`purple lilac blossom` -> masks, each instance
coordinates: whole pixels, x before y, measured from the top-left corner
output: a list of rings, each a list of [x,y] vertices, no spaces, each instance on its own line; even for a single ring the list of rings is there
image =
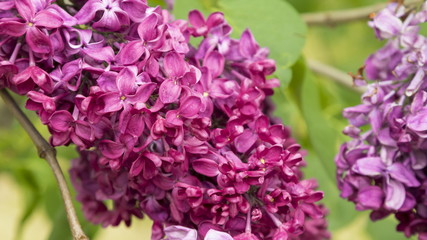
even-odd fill
[[[53,146],[75,144],[81,156],[72,162],[71,178],[86,217],[90,221],[103,226],[130,225],[132,217],[141,218],[146,215],[153,220],[152,239],[251,239],[255,240],[304,239],[327,239],[326,208],[316,203],[324,197],[315,180],[304,180],[300,168],[305,164],[300,146],[290,137],[290,130],[269,115],[271,104],[268,98],[279,84],[277,79],[266,77],[275,71],[275,62],[268,58],[268,49],[259,47],[249,29],[243,32],[241,39],[230,39],[231,28],[226,22],[222,13],[213,13],[207,19],[198,11],[189,12],[189,21],[172,19],[168,12],[158,7],[149,7],[145,0],[105,0],[73,1],[76,5],[67,9],[71,15],[50,0],[2,1],[0,14],[0,85],[28,97],[26,108],[37,112],[42,122],[48,126]],[[404,176],[396,175],[394,169],[401,165],[388,168],[382,164],[377,171],[388,171],[391,181],[398,182]],[[188,43],[192,37],[202,38],[199,46],[193,46]],[[410,180],[410,186],[420,183]],[[106,200],[114,204],[107,208]],[[424,130],[413,124],[420,133]]]
[[[357,210],[371,210],[371,220],[381,219],[391,214],[395,215],[399,222],[397,230],[403,232],[406,236],[417,235],[419,239],[427,239],[427,187],[427,79],[425,75],[425,68],[427,49],[427,38],[421,34],[420,26],[427,21],[427,6],[426,2],[419,10],[407,9],[402,5],[397,3],[390,3],[386,8],[375,15],[369,24],[375,31],[376,35],[379,39],[388,41],[384,47],[373,54],[366,60],[365,67],[367,91],[362,95],[362,104],[347,108],[343,112],[344,117],[348,119],[350,124],[342,132],[352,139],[342,145],[336,158],[338,187],[341,191],[341,196],[355,203]],[[357,79],[359,85],[363,82]]]

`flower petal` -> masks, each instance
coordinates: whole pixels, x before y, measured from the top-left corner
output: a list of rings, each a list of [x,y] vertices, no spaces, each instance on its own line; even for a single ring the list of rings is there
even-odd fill
[[[146,14],[146,9],[149,7],[143,2],[145,1],[133,0],[127,0],[125,1],[120,1],[120,8],[126,12],[131,20],[134,22],[141,22]]]
[[[179,115],[177,110],[171,110],[167,112],[165,117],[167,125],[178,126],[182,126],[183,124],[183,122],[180,116]]]
[[[193,240],[198,239],[197,236],[197,230],[188,228],[186,227],[175,225],[171,226],[169,226],[164,228],[164,232],[166,236],[166,240]]]
[[[181,103],[181,104],[178,111],[181,116],[188,118],[192,118],[196,116],[199,112],[202,104],[200,98],[195,96],[191,96],[187,98]]]
[[[59,6],[60,5],[55,4],[51,4],[46,10],[60,17],[63,22],[63,25],[68,26],[73,26],[77,24],[77,19],[69,14],[69,13]]]
[[[92,24],[93,28],[100,31],[117,31],[121,28],[121,24],[120,21],[114,11],[104,11],[104,13],[99,21],[96,22]]]
[[[45,95],[42,93],[35,91],[31,91],[27,93],[27,97],[31,100],[37,103],[41,103],[43,107],[44,110],[51,113],[55,111],[56,109],[55,101],[54,98],[49,97]]]
[[[95,60],[100,61],[112,62],[114,60],[115,56],[113,49],[109,46],[105,46],[107,47],[99,48],[89,48],[83,49],[83,51],[82,52]]]
[[[83,5],[83,6],[75,16],[75,17],[78,21],[78,24],[85,24],[92,20],[95,16],[96,12],[102,9],[103,9],[102,2],[100,1],[88,1],[87,3]]]
[[[91,126],[88,122],[80,120],[77,120],[75,126],[75,134],[79,137],[86,140],[91,141],[95,140],[94,139],[94,132]]]
[[[106,157],[110,159],[117,159],[121,157],[124,154],[125,150],[124,146],[122,144],[109,140],[102,140],[99,144],[99,148],[102,154]]]
[[[216,51],[211,51],[206,57],[203,64],[209,69],[211,73],[213,78],[217,78],[222,73],[224,69],[225,59],[223,55]]]
[[[379,209],[382,205],[384,200],[384,193],[382,189],[380,187],[376,186],[367,186],[359,191],[357,197],[357,210],[365,210],[370,209],[375,210]]]
[[[235,138],[234,143],[235,146],[237,151],[241,153],[244,153],[250,149],[257,140],[258,139],[258,135],[254,133],[250,130],[245,130],[242,134]]]
[[[35,14],[35,10],[31,0],[15,0],[15,6],[19,13],[24,19],[28,21],[32,20]]]
[[[412,130],[418,133],[422,133],[421,134],[426,131],[427,131],[427,109],[423,109],[414,114],[409,115],[407,118],[407,127]]]
[[[206,24],[209,28],[217,26],[223,23],[224,21],[224,14],[220,12],[215,12],[210,15],[209,16],[206,22]]]
[[[62,18],[51,12],[46,10],[41,10],[43,11],[38,12],[34,18],[34,23],[36,26],[40,26],[48,28],[58,28],[62,26],[63,25],[63,21]]]
[[[5,22],[1,22],[0,25],[0,35],[7,35],[14,36],[16,37],[21,36],[26,33],[27,29],[27,25],[26,24],[14,21],[7,21]]]
[[[156,83],[144,83],[138,88],[135,94],[136,95],[130,96],[129,95],[128,100],[134,104],[137,108],[138,109],[140,109],[139,105],[141,105],[145,106],[144,102],[145,103],[146,103],[157,86]]]
[[[164,61],[164,69],[168,77],[177,78],[183,76],[186,71],[186,64],[187,64],[184,60],[182,56],[175,52],[170,52],[165,56]]]
[[[143,160],[142,156],[139,156],[132,164],[130,169],[129,172],[130,176],[135,176],[139,175],[142,170],[144,165],[143,164]]]
[[[116,83],[119,90],[122,95],[126,95],[133,94],[135,86],[136,76],[135,72],[130,69],[132,68],[123,68],[119,73],[116,80]]]
[[[49,127],[55,131],[58,132],[66,132],[70,127],[74,120],[70,113],[69,112],[64,110],[61,110],[54,113],[53,113],[49,120]]]
[[[254,38],[250,30],[246,29],[242,34],[240,41],[239,48],[241,55],[246,58],[252,58],[255,54],[259,48],[259,47]]]
[[[40,30],[36,27],[32,27],[27,30],[26,39],[26,40],[32,51],[36,52],[37,53],[50,53],[52,48],[51,43],[48,37]]]
[[[424,79],[425,73],[423,68],[419,68],[414,77],[411,81],[405,92],[406,96],[410,97],[418,91],[418,90],[424,82]]]
[[[146,49],[141,41],[132,41],[124,45],[124,46],[117,55],[116,57],[118,62],[119,62],[125,65],[129,65],[135,63],[146,51]]]
[[[375,17],[373,21],[375,25],[375,27],[379,29],[381,31],[380,35],[384,38],[389,38],[396,35],[400,33],[403,24],[401,20],[397,17],[393,15],[388,11],[383,11]]]
[[[157,29],[156,29],[158,22],[158,16],[155,14],[150,14],[149,16],[145,17],[143,21],[139,24],[138,29],[138,34],[143,41],[147,42],[152,40],[156,38],[157,36]]]
[[[114,92],[110,92],[104,94],[99,97],[99,101],[104,104],[104,108],[101,111],[101,113],[105,113],[116,112],[122,109],[123,106],[120,97],[121,97],[118,93]]]
[[[392,210],[398,210],[403,204],[404,203],[406,194],[404,185],[401,183],[392,179],[391,178],[386,186],[386,195],[385,206],[388,208]]]
[[[203,27],[206,23],[204,18],[200,11],[196,10],[193,10],[189,12],[189,16],[188,17],[190,24],[197,28]]]
[[[166,80],[160,85],[159,92],[159,97],[163,104],[164,103],[165,104],[175,102],[179,97],[181,93],[181,86],[176,83],[175,81],[171,80]]]
[[[377,157],[365,157],[367,158],[362,158],[356,161],[356,162],[351,169],[357,173],[368,176],[377,176],[382,175],[385,169],[385,165],[381,160],[381,158]]]
[[[204,239],[205,240],[233,240],[233,236],[232,238],[228,233],[219,231],[212,229],[210,229],[207,233]]]
[[[102,91],[107,92],[117,92],[119,91],[117,87],[116,80],[118,74],[116,72],[106,71],[97,79],[97,82]]]
[[[217,176],[219,174],[218,163],[215,161],[211,159],[204,158],[200,158],[191,162],[191,165],[195,171],[206,176],[213,177]]]
[[[410,170],[401,163],[397,162],[388,167],[388,171],[391,177],[410,187],[416,187],[420,186],[420,182],[416,179],[415,174],[416,173]]]

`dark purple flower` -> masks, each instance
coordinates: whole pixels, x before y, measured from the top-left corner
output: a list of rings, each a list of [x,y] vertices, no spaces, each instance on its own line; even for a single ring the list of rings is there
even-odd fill
[[[426,206],[425,198],[419,194],[422,190],[426,177],[424,173],[427,161],[425,152],[427,148],[425,142],[426,135],[425,118],[426,113],[425,108],[427,101],[425,77],[426,50],[425,45],[426,37],[420,34],[420,23],[424,21],[426,12],[422,10],[417,12],[407,9],[403,5],[396,3],[390,3],[387,7],[374,16],[369,25],[374,28],[378,38],[388,40],[385,46],[369,57],[366,61],[365,71],[368,79],[376,81],[367,82],[367,90],[362,97],[363,104],[345,109],[342,115],[349,120],[350,124],[343,132],[353,139],[343,144],[336,158],[338,187],[341,191],[341,196],[355,202],[357,210],[372,210],[371,219],[377,220],[394,213],[399,222],[397,231],[403,231],[407,237],[418,233],[420,239],[427,229],[409,227],[415,226],[426,218],[417,210]]]

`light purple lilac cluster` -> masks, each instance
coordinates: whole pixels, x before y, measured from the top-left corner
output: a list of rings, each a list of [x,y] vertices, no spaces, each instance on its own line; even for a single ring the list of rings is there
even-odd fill
[[[408,9],[397,3],[390,3],[388,7],[376,14],[368,24],[375,30],[377,38],[387,40],[387,44],[367,59],[365,69],[366,77],[371,81],[365,82],[361,75],[355,77],[355,84],[367,84],[367,89],[362,98],[363,103],[357,106],[346,108],[342,114],[351,122],[342,132],[353,139],[343,144],[336,158],[338,186],[341,191],[341,196],[355,203],[358,210],[371,210],[371,220],[381,219],[391,214],[395,215],[399,222],[396,230],[404,232],[407,237],[418,233],[419,239],[427,239],[427,78],[425,74],[427,59],[427,40],[420,30],[423,23],[427,22],[427,3],[418,10]]]
[[[76,144],[81,156],[72,162],[71,178],[87,219],[103,226],[131,223],[131,216],[142,218],[144,213],[154,221],[152,239],[179,239],[188,235],[190,239],[224,239],[228,236],[233,239],[320,239],[329,238],[324,217],[326,210],[322,205],[315,204],[323,197],[314,180],[303,180],[300,168],[304,163],[300,147],[290,136],[289,129],[268,117],[272,107],[267,98],[279,84],[279,80],[266,78],[275,71],[275,62],[267,58],[268,50],[259,46],[249,30],[244,31],[239,40],[230,38],[231,28],[225,21],[222,13],[213,13],[206,20],[199,11],[189,12],[189,21],[172,19],[168,12],[158,7],[149,7],[145,0],[101,0],[75,1],[75,5],[62,8],[49,0],[0,1],[0,85],[28,97],[26,108],[37,112],[42,122],[48,126],[53,146]],[[201,39],[196,49],[189,42],[191,37]]]

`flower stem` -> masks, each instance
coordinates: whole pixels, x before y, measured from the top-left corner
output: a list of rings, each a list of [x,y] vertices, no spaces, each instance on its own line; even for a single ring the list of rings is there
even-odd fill
[[[29,66],[35,66],[35,63],[33,51],[30,49],[29,50]]]
[[[265,211],[267,214],[271,219],[276,226],[278,228],[279,228],[284,224],[272,213],[270,213],[266,208]]]
[[[246,224],[245,231],[247,233],[251,233],[251,210],[250,208],[247,214]]]
[[[312,26],[319,25],[334,26],[338,24],[350,22],[360,20],[368,20],[370,14],[378,11],[386,7],[387,4],[383,3],[379,3],[381,4],[376,4],[368,6],[357,8],[342,10],[313,13],[302,14],[302,17],[307,24],[307,25]],[[421,0],[405,0],[404,5],[408,6],[412,6],[419,3],[424,2]]]
[[[10,63],[14,64],[17,57],[19,51],[20,51],[22,44],[22,43],[18,41],[11,56],[9,60]]]
[[[74,240],[87,240],[89,239],[85,234],[82,229],[77,217],[75,210],[72,203],[71,197],[65,178],[58,162],[56,158],[56,150],[44,139],[31,122],[19,107],[13,98],[6,89],[0,89],[0,95],[4,101],[7,107],[18,121],[30,137],[37,149],[40,158],[45,159],[51,168],[54,174],[58,184],[64,202],[68,220],[70,227],[71,232]]]
[[[307,62],[307,66],[314,72],[329,78],[334,81],[342,85],[352,89],[360,93],[366,92],[364,91],[366,90],[362,87],[357,87],[353,85],[352,78],[350,75],[340,70],[333,67],[317,61],[308,59]]]

